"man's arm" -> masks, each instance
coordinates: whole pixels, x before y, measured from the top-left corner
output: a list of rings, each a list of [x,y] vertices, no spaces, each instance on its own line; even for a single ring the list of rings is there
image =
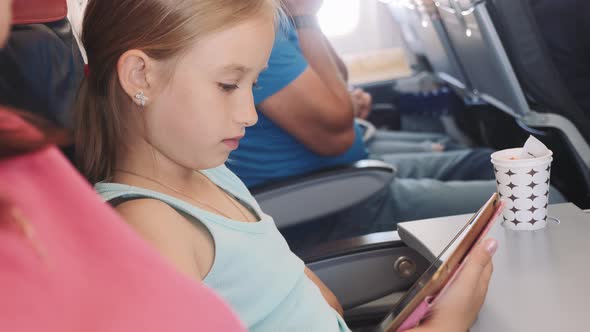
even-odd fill
[[[348,69],[346,65],[342,59],[337,53],[333,46],[324,35],[324,39],[327,47],[329,48],[332,58],[335,62],[341,75],[348,86],[348,82],[349,78],[348,72]]]
[[[338,155],[348,150],[354,142],[354,116],[353,103],[346,84],[346,72],[341,70],[332,50],[325,37],[317,26],[309,26],[298,29],[300,49],[295,45],[282,42],[283,51],[290,48],[291,54],[284,58],[298,58],[309,63],[308,67],[297,77],[284,87],[261,102],[259,106],[263,113],[282,128],[311,150],[318,154],[328,156]],[[283,65],[288,67],[288,63],[278,64],[274,63],[272,54],[269,64],[269,71],[273,71],[273,66]],[[278,52],[275,45],[273,53]],[[264,80],[262,84],[264,90]]]

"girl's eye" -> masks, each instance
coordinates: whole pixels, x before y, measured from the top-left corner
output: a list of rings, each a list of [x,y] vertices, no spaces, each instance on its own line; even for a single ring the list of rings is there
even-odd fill
[[[260,89],[260,85],[258,85],[258,82],[254,82],[252,85],[253,89],[256,90]]]
[[[240,87],[236,84],[232,84],[218,83],[219,86],[222,91],[227,92],[232,92]]]

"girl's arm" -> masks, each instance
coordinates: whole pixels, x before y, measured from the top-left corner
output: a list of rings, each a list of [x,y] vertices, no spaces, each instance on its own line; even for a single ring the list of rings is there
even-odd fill
[[[310,280],[315,283],[320,290],[323,296],[330,306],[338,312],[342,317],[343,313],[343,309],[336,296],[335,295],[309,268],[305,267],[305,273]]]
[[[133,229],[152,246],[179,271],[192,279],[201,280],[206,276],[212,266],[214,258],[214,251],[213,240],[204,227],[196,227],[176,211],[165,203],[151,199],[139,199],[126,202],[120,205],[116,209]]]

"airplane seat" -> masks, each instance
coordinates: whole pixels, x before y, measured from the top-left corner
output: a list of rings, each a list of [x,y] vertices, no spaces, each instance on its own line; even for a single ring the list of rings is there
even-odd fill
[[[537,111],[545,113],[554,112],[565,116],[578,126],[586,141],[590,142],[590,115],[586,114],[578,105],[568,90],[552,60],[545,41],[537,22],[531,6],[531,0],[515,0],[511,1],[499,0],[491,0],[489,8],[492,19],[514,68],[515,72],[526,92],[527,97],[531,100]]]
[[[68,128],[72,127],[70,110],[75,98],[79,84],[84,74],[84,64],[77,44],[73,36],[70,25],[66,17],[67,13],[66,0],[15,0],[13,6],[13,26],[5,48],[0,51],[0,104],[7,105],[14,108],[26,110],[49,120],[58,125]],[[73,149],[69,146],[64,152],[71,158]]]
[[[556,126],[558,130],[555,135],[553,145],[559,147],[556,158],[563,157],[570,165],[568,171],[574,170],[574,177],[565,184],[582,189],[575,193],[574,197],[583,197],[579,201],[581,206],[590,206],[590,150],[584,148],[590,146],[590,116],[578,104],[560,74],[547,48],[547,44],[538,25],[543,23],[538,22],[531,6],[531,0],[492,0],[489,5],[490,15],[492,19],[516,73],[522,85],[532,110],[539,112],[537,119],[530,120],[532,126],[538,122],[560,123],[566,122],[563,126],[573,126],[570,131],[564,127]],[[543,119],[544,114],[558,117],[553,119]],[[580,182],[585,182],[586,186],[580,186]]]
[[[462,110],[464,105],[473,105],[476,100],[471,96],[472,85],[449,39],[446,27],[443,23],[443,16],[453,15],[445,6],[437,5],[434,0],[395,0],[387,3],[393,17],[401,27],[411,26],[405,30],[410,30],[412,34],[402,33],[403,39],[407,41],[408,35],[420,41],[421,49],[417,50],[410,49],[411,54],[418,51],[422,52],[429,66],[426,71],[433,74],[437,80],[447,86],[462,100],[464,104],[455,104],[454,101],[458,98],[451,98],[444,109]],[[419,128],[434,131],[442,130],[455,139],[468,145],[477,144],[468,134],[470,128],[460,128],[457,122],[463,118],[463,111],[442,114],[438,112],[430,112],[430,119],[424,119],[418,116],[415,120],[409,118],[410,127],[399,126],[401,129],[412,130]],[[424,126],[428,122],[432,126]],[[436,119],[432,120],[432,114]],[[428,112],[432,109],[428,108]]]
[[[416,28],[415,22],[415,16],[410,8],[413,5],[410,0],[397,0],[386,3],[390,10],[391,15],[395,21],[400,30],[402,41],[404,45],[404,49],[413,70],[418,71],[427,70],[431,67],[427,58],[426,60],[425,46]]]
[[[527,2],[523,0],[439,0],[438,9],[445,8],[448,15],[442,16],[451,43],[472,85],[472,94],[477,98],[509,114],[520,125],[518,129],[537,135],[555,154],[552,172],[552,181],[569,199],[582,206],[590,205],[590,124],[576,105],[563,84],[544,46]],[[518,135],[518,133],[509,133],[502,130],[502,135]],[[498,132],[489,131],[487,135],[498,135]]]
[[[449,84],[461,93],[467,92],[470,84],[460,64],[448,38],[445,28],[441,20],[441,16],[447,13],[436,9],[433,0],[397,0],[389,3],[388,5],[393,16],[400,24],[402,31],[403,39],[407,45],[420,45],[420,47],[411,47],[409,48],[412,53],[423,55],[434,73],[442,80]]]

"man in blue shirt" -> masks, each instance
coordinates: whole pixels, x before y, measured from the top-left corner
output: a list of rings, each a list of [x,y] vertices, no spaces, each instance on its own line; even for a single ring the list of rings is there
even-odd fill
[[[369,157],[362,139],[361,127],[352,126],[353,118],[352,105],[345,81],[332,73],[334,85],[341,85],[341,96],[334,94],[323,83],[316,72],[310,69],[299,46],[296,32],[290,27],[285,31],[279,30],[273,49],[268,69],[260,75],[257,85],[253,91],[255,104],[259,106],[259,119],[255,126],[247,129],[247,135],[241,140],[239,149],[231,154],[228,164],[249,187],[255,186],[276,179],[308,173],[318,169],[351,163]],[[280,90],[294,83],[293,89],[301,90],[301,99],[294,101],[289,94],[284,96]],[[308,94],[307,90],[321,90],[315,94]],[[328,100],[322,98],[321,92],[329,96]],[[293,112],[294,108],[310,112]],[[337,111],[330,114],[331,108]]]
[[[277,179],[304,174],[327,167],[349,164],[369,157],[360,128],[354,120],[358,108],[347,87],[347,70],[315,22],[313,1],[287,0],[287,4],[297,30],[290,24],[279,29],[269,62],[269,68],[260,75],[254,97],[259,113],[258,124],[249,128],[238,149],[231,154],[227,164],[250,188]],[[300,236],[309,242],[312,235],[319,241],[379,231],[389,231],[395,229],[395,223],[399,221],[473,212],[496,190],[490,159],[490,150],[483,149],[422,153],[381,154],[377,157],[398,167],[397,177],[387,190],[371,198],[361,206],[354,207],[313,226],[288,230],[299,234],[286,235],[291,238]]]
[[[349,164],[368,157],[368,151],[362,139],[362,128],[354,121],[355,111],[366,112],[366,108],[354,105],[346,83],[346,68],[318,28],[310,27],[305,31],[299,30],[299,34],[309,33],[309,50],[311,61],[318,60],[310,66],[300,45],[298,33],[289,25],[279,30],[269,62],[269,68],[261,74],[253,91],[255,103],[259,110],[258,124],[247,129],[247,135],[241,140],[239,149],[231,154],[228,165],[250,188],[277,179],[304,174],[320,169]],[[371,152],[380,154],[387,150],[408,151],[404,144],[443,140],[443,134],[387,133],[379,132],[370,147]],[[430,146],[414,147],[409,150],[427,150]],[[405,140],[396,144],[388,142],[397,138]],[[490,177],[492,173],[487,171],[485,177]]]

